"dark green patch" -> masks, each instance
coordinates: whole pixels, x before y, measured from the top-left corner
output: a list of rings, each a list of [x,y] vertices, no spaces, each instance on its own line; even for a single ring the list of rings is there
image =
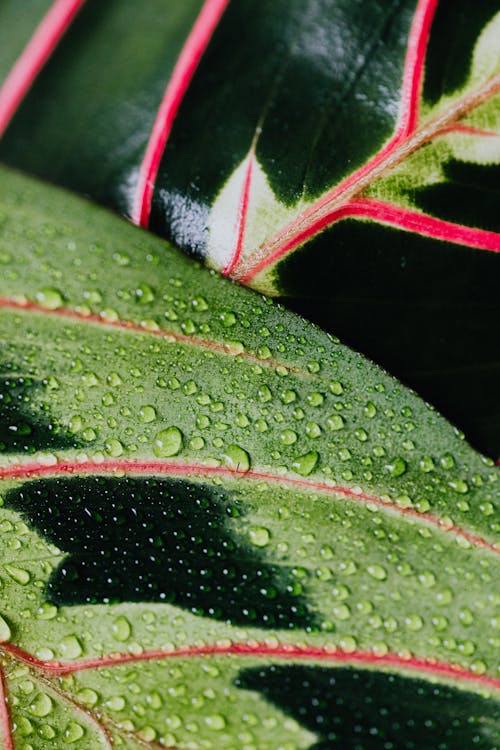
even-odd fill
[[[318,736],[318,740],[309,750],[473,750],[498,750],[500,746],[500,715],[498,703],[458,689],[394,675],[353,669],[340,669],[279,665],[242,671],[236,681],[238,687],[259,692],[306,728]]]
[[[291,581],[286,568],[267,564],[259,551],[238,534],[237,519],[241,512],[237,501],[213,487],[190,484],[184,481],[90,477],[82,479],[51,479],[25,485],[8,493],[7,504],[22,513],[43,536],[70,554],[53,573],[47,588],[47,598],[58,604],[69,605],[115,601],[153,601],[174,603],[196,614],[237,623],[283,628],[314,627],[314,621],[300,597],[294,596],[286,590]]]
[[[190,252],[203,252],[208,208],[229,176],[245,157],[259,128],[256,153],[272,188],[283,203],[293,203],[303,194],[318,195],[363,163],[380,148],[395,127],[408,30],[415,7],[415,0],[367,3],[363,0],[307,0],[242,0],[230,4],[184,100],[161,163],[154,200],[151,227]]]
[[[496,166],[469,164],[454,161],[448,164],[444,170],[447,181],[442,184],[426,187],[416,191],[415,199],[418,206],[426,212],[443,219],[465,225],[496,232],[500,232],[500,167]]]
[[[473,49],[484,27],[499,10],[498,0],[440,0],[432,27],[426,59],[426,66],[423,95],[425,100],[431,104],[436,102],[444,95],[450,94],[455,90],[464,85],[469,75]]]
[[[38,414],[33,414],[30,408],[31,397],[34,390],[46,387],[25,377],[0,377],[0,453],[26,453],[33,454],[39,450],[51,450],[75,448],[79,446],[74,437],[50,421],[50,417],[43,418],[43,411]],[[50,395],[47,391],[47,407],[49,407]]]

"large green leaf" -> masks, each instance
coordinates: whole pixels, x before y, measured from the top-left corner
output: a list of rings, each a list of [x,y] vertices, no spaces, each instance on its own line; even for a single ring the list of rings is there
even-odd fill
[[[75,198],[4,170],[0,173],[0,319],[1,369],[0,722],[5,750],[54,748],[149,747],[313,750],[396,748],[498,749],[500,742],[500,650],[499,469],[468,446],[459,432],[397,381],[311,324],[193,263],[163,242]]]
[[[135,3],[131,0],[87,1],[11,123],[0,148],[1,159],[89,195],[150,226],[189,252],[206,257],[211,265],[257,288],[283,297],[286,303],[380,362],[436,405],[491,457],[500,457],[500,403],[497,397],[500,339],[490,334],[500,326],[500,308],[497,291],[500,278],[498,204],[500,32],[497,0],[299,0],[201,0]],[[32,21],[19,16],[0,26],[1,47],[12,51]]]

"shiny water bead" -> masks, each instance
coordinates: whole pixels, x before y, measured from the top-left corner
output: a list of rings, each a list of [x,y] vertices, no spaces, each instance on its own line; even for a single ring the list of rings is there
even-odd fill
[[[17,583],[21,585],[27,585],[31,578],[29,571],[10,564],[4,564],[4,569],[9,576],[11,578]]]
[[[313,472],[317,465],[319,460],[319,454],[315,451],[311,451],[303,455],[299,456],[293,461],[292,468],[294,472],[304,477],[309,475]]]
[[[326,423],[328,428],[333,431],[338,431],[343,429],[345,424],[344,420],[342,416],[338,414],[333,414],[327,418]]]
[[[28,711],[34,716],[41,718],[47,716],[52,712],[53,708],[53,702],[49,695],[42,693],[38,693],[33,700],[29,706]]]
[[[79,724],[73,721],[68,723],[66,727],[63,736],[64,743],[71,744],[78,742],[84,735],[85,731],[83,727]]]
[[[284,429],[280,434],[280,441],[285,445],[290,445],[294,444],[297,440],[297,433],[290,429]]]
[[[177,426],[171,426],[157,433],[154,440],[153,451],[156,456],[160,458],[170,457],[178,454],[182,450],[183,444],[183,435]]]
[[[82,655],[83,651],[81,643],[75,634],[71,634],[62,638],[59,644],[60,651],[64,658],[68,659],[72,659],[77,658]]]
[[[120,642],[126,642],[129,638],[131,634],[131,626],[129,621],[125,616],[121,615],[113,621],[111,629],[112,634],[114,639]]]
[[[271,537],[270,531],[266,528],[261,526],[251,526],[248,532],[250,543],[257,547],[264,547],[268,545],[270,541]]]
[[[43,307],[50,310],[55,310],[63,306],[64,302],[64,298],[60,291],[54,288],[43,288],[36,293],[35,298],[38,303]]]
[[[138,414],[140,422],[146,423],[150,423],[156,420],[156,409],[151,405],[143,405],[140,409]]]
[[[224,458],[225,462],[228,467],[237,471],[245,472],[249,470],[251,462],[249,453],[239,446],[233,443],[232,445],[228,446],[224,454]]]
[[[318,407],[322,405],[324,400],[324,395],[319,392],[311,392],[306,395],[306,400],[309,405],[314,407]]]
[[[105,449],[108,454],[112,457],[118,457],[122,455],[124,451],[123,445],[120,441],[115,438],[109,438],[105,443]]]
[[[384,470],[389,474],[394,477],[398,477],[405,473],[407,469],[407,465],[405,461],[400,457],[396,457],[391,461],[384,466]]]
[[[334,380],[330,382],[329,387],[331,393],[338,396],[342,394],[344,390],[342,383]]]

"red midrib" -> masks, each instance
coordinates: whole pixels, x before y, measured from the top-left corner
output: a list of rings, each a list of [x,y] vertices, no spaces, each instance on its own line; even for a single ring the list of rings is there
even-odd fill
[[[230,0],[205,0],[200,13],[186,41],[174,68],[156,117],[141,166],[131,212],[132,221],[136,224],[147,227],[149,222],[153,192],[162,156],[178,111],[204,53]]]
[[[394,668],[425,673],[466,683],[471,682],[484,687],[500,690],[500,679],[484,674],[478,674],[459,665],[434,659],[414,657],[404,658],[395,653],[378,655],[372,651],[358,650],[346,652],[333,645],[327,645],[322,647],[281,644],[276,646],[254,641],[241,642],[219,643],[198,646],[188,646],[170,650],[155,649],[137,654],[120,654],[77,660],[72,662],[42,661],[17,646],[7,643],[0,645],[0,651],[50,675],[63,676],[90,670],[106,668],[145,661],[155,661],[179,658],[188,658],[210,656],[231,656],[272,658],[292,660],[308,660],[324,662],[358,664],[370,667]]]
[[[0,730],[3,738],[4,746],[4,750],[14,750],[14,746],[12,732],[12,724],[8,702],[8,693],[4,670],[0,662]]]
[[[6,129],[37,76],[51,55],[62,37],[86,0],[55,0],[11,70],[0,89],[0,138]]]
[[[288,372],[308,378],[314,379],[314,375],[305,370],[300,369],[272,359],[263,359],[254,354],[244,351],[235,354],[229,346],[213,341],[183,334],[170,330],[149,328],[129,320],[110,320],[97,314],[84,314],[73,309],[61,307],[54,309],[50,309],[34,302],[20,301],[10,298],[0,297],[0,308],[9,309],[24,312],[33,312],[37,314],[57,317],[74,321],[107,327],[145,335],[152,335],[177,343],[186,344],[229,356],[241,358],[242,360],[273,368],[284,367]]]
[[[372,159],[321,198],[261,246],[245,257],[240,252],[238,261],[231,264],[231,275],[242,283],[251,283],[254,278],[278,259],[296,248],[333,223],[349,216],[367,218],[385,223],[378,213],[360,213],[358,204],[365,201],[362,194],[370,185],[421,147],[435,138],[455,130],[472,135],[490,135],[487,131],[480,131],[457,122],[469,111],[500,91],[500,76],[495,76],[471,95],[466,95],[433,121],[425,123],[418,132],[419,106],[423,81],[425,57],[438,0],[419,0],[410,29],[402,86],[399,120],[393,137]],[[500,235],[471,227],[464,227],[413,211],[412,222],[405,222],[405,209],[394,205],[390,224],[407,231],[412,231],[434,238],[492,251],[500,251]],[[418,228],[414,216],[419,216]]]
[[[244,472],[224,467],[215,467],[202,464],[160,461],[155,460],[145,461],[128,459],[126,460],[109,460],[98,463],[89,461],[81,462],[60,460],[57,464],[49,466],[35,463],[28,463],[0,466],[0,479],[29,479],[41,477],[53,477],[77,475],[102,475],[124,473],[130,476],[142,476],[163,474],[171,476],[240,478],[242,480],[249,480],[305,489],[315,492],[339,496],[352,501],[375,505],[402,517],[410,518],[461,538],[478,547],[500,554],[500,546],[484,538],[473,532],[456,525],[452,525],[436,516],[421,513],[411,508],[403,508],[381,498],[345,487],[268,472],[251,470]]]
[[[294,249],[336,220],[354,203],[363,198],[364,192],[375,182],[389,172],[421,147],[437,137],[473,108],[500,92],[500,73],[490,79],[481,87],[459,100],[450,108],[403,140],[396,137],[370,161],[329,192],[282,229],[259,248],[240,260],[233,270],[233,277],[243,283],[248,283],[271,263],[271,258],[275,260]],[[452,226],[469,232],[470,236],[477,234],[476,247],[483,247],[482,237],[486,236],[488,245],[483,249],[500,251],[500,235],[448,223],[448,227]],[[450,241],[455,241],[449,230]],[[395,210],[405,210],[395,205]],[[436,223],[442,220],[434,219]]]

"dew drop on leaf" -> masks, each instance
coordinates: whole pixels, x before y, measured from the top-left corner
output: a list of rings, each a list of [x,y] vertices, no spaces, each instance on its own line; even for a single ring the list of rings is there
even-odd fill
[[[49,715],[52,711],[53,707],[53,703],[51,698],[47,694],[43,693],[38,693],[30,705],[28,711],[33,715],[37,717],[44,717]]]
[[[69,659],[73,659],[77,658],[82,655],[82,646],[78,638],[73,633],[61,639],[59,646],[61,653],[63,657]]]
[[[296,458],[292,464],[292,468],[294,472],[302,476],[307,476],[311,474],[315,468],[318,462],[319,458],[318,452],[314,451],[309,452]]]
[[[123,453],[123,446],[121,442],[115,438],[109,438],[105,443],[105,449],[108,454],[112,457],[120,457]]]
[[[7,573],[15,582],[19,584],[24,585],[28,584],[30,580],[30,573],[26,570],[9,564],[5,564],[4,568]]]
[[[396,457],[389,463],[385,464],[384,469],[387,473],[394,477],[398,477],[404,474],[407,469],[407,465],[405,461],[400,457]]]
[[[387,572],[385,568],[377,564],[367,566],[367,571],[371,577],[377,580],[381,581],[387,579]]]
[[[225,462],[228,467],[237,471],[247,472],[250,468],[250,457],[249,453],[239,446],[235,444],[231,444],[226,450],[224,454],[224,458]]]
[[[338,431],[344,428],[344,421],[343,417],[337,414],[334,414],[327,418],[327,425],[330,430],[334,431]]]
[[[248,533],[251,544],[257,547],[264,547],[268,545],[270,541],[271,535],[268,529],[264,527],[260,526],[251,526]]]
[[[156,456],[161,458],[170,457],[178,454],[182,450],[183,444],[183,435],[177,426],[171,426],[157,433],[154,442],[153,451]]]
[[[85,732],[84,728],[79,724],[75,722],[69,722],[65,729],[63,737],[66,744],[72,744],[76,742],[82,738]]]
[[[297,433],[290,429],[286,429],[281,432],[280,437],[280,441],[285,445],[290,445],[294,444],[297,440]]]
[[[59,290],[52,288],[43,288],[36,293],[35,297],[37,302],[46,309],[53,310],[60,308],[64,302],[63,296]]]
[[[129,622],[125,616],[120,616],[113,622],[111,630],[113,635],[114,639],[120,642],[126,642],[129,638],[131,634],[131,626]]]

